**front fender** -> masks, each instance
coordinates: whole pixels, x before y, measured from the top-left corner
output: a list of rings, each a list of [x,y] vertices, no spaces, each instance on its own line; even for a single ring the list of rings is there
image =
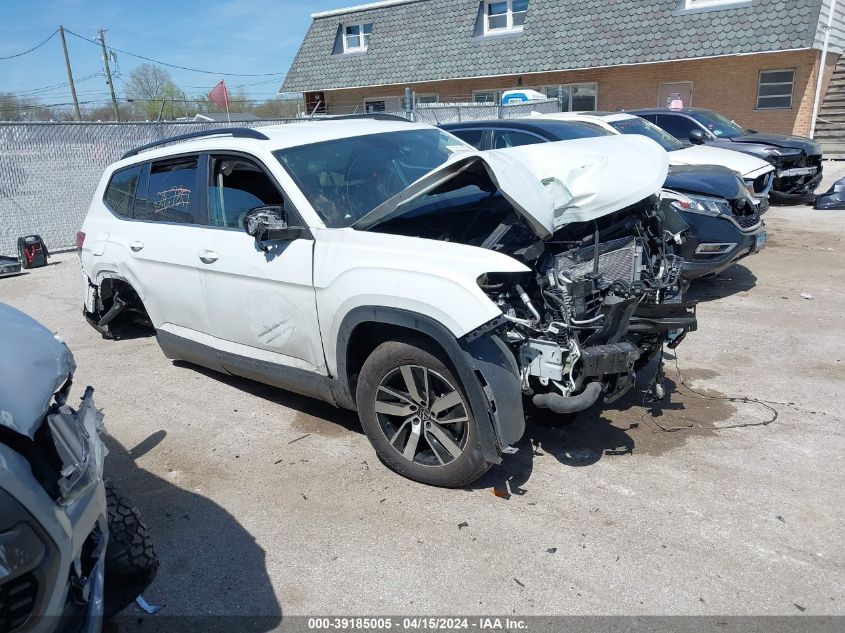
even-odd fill
[[[333,375],[340,375],[334,342],[339,340],[341,325],[348,314],[363,306],[375,306],[426,315],[442,325],[456,339],[501,316],[501,311],[478,286],[477,280],[482,274],[494,272],[530,272],[529,268],[511,257],[489,250],[455,243],[348,229],[323,229],[315,231],[314,282],[319,323],[329,372]]]
[[[335,400],[343,406],[354,408],[353,394],[348,378],[347,351],[355,329],[363,323],[374,323],[401,327],[420,334],[434,341],[447,356],[460,379],[478,425],[481,447],[486,460],[491,463],[500,463],[503,448],[515,443],[524,435],[525,425],[520,378],[517,361],[506,345],[495,333],[495,322],[468,337],[456,339],[445,326],[429,316],[404,310],[379,306],[359,306],[348,313],[341,323],[335,352],[338,360],[338,379],[335,383]]]

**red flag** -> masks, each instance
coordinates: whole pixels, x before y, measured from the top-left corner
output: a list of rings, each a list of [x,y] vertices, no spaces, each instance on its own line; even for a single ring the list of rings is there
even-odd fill
[[[219,107],[224,108],[228,111],[229,105],[229,98],[227,89],[224,81],[222,81],[214,87],[208,94],[209,99]]]

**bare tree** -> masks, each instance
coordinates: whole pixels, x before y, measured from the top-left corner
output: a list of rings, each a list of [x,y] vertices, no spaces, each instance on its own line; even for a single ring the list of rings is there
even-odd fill
[[[168,71],[152,64],[142,64],[131,71],[125,92],[127,100],[131,102],[134,110],[144,114],[147,119],[156,119],[160,114],[172,119],[184,113],[185,95],[176,85]]]

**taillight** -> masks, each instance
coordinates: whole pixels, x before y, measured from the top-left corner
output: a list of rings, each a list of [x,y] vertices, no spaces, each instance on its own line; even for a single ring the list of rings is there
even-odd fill
[[[86,235],[83,231],[79,230],[76,233],[76,247],[78,252],[82,252],[81,251],[83,247]]]

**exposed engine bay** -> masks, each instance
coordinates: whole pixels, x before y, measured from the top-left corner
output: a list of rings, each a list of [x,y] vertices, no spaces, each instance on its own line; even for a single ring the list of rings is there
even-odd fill
[[[504,313],[495,330],[505,340],[518,362],[524,395],[533,397],[534,405],[569,414],[590,407],[604,393],[608,402],[620,398],[634,385],[636,370],[667,340],[676,345],[688,331],[695,329],[695,309],[679,302],[682,259],[671,253],[658,195],[592,221],[565,223],[549,240],[540,240],[500,194],[471,187],[457,188],[453,185],[448,192],[434,191],[435,204],[416,205],[412,211],[381,223],[375,231],[463,243],[499,251],[518,259],[532,269],[531,273],[482,275],[477,283]]]

